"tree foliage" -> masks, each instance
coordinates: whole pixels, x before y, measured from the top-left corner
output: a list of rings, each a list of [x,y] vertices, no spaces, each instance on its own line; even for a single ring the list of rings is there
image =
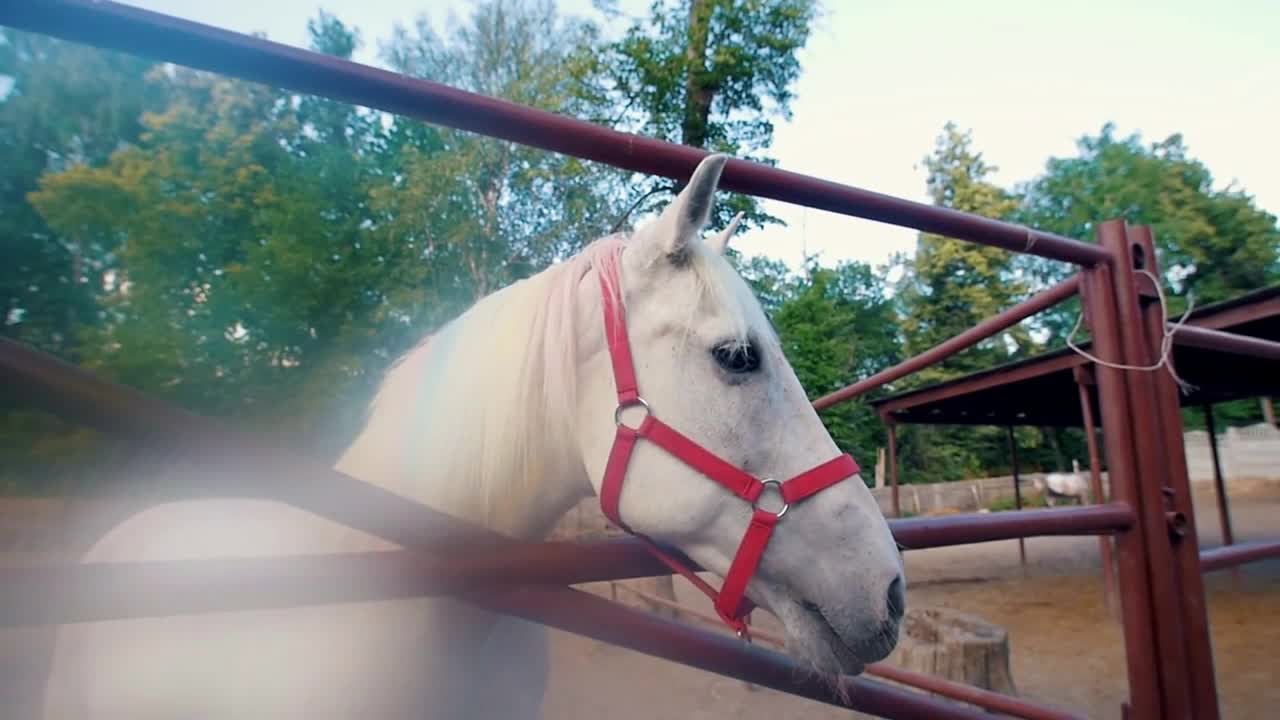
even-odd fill
[[[1014,255],[1004,250],[927,233],[920,233],[914,256],[907,262],[898,294],[907,354],[917,354],[952,337],[1015,303],[1026,290],[1013,273]],[[971,135],[948,123],[932,154],[925,159],[928,192],[935,205],[998,219],[1008,218],[1018,207],[1018,199],[990,182],[990,175],[995,171],[973,147]],[[1026,333],[1015,328],[916,375],[916,382],[930,382],[983,368],[1007,360],[1013,353],[1031,346]]]
[[[0,71],[11,83],[0,103],[0,252],[0,332],[203,414],[233,418],[294,447],[333,454],[356,427],[373,386],[391,360],[484,295],[544,268],[614,228],[621,218],[650,212],[678,185],[451,129],[390,117],[379,112],[2,29]],[[397,30],[379,47],[385,64],[399,72],[626,130],[769,163],[774,121],[789,118],[800,58],[818,11],[816,0],[656,0],[617,37],[607,39],[593,22],[559,15],[550,0],[484,0],[462,20],[438,27],[423,19]],[[1049,159],[1043,174],[1012,190],[999,187],[970,133],[948,123],[926,163],[930,200],[939,205],[1091,240],[1095,221],[1115,217],[1152,225],[1179,310],[1193,293],[1199,305],[1280,281],[1280,233],[1275,219],[1238,188],[1214,189],[1212,176],[1175,135],[1154,144],[1116,136],[1111,125],[1081,139],[1076,156]],[[802,383],[813,399],[930,347],[1063,276],[1059,266],[931,234],[920,234],[914,255],[900,262],[901,280],[890,285],[885,268],[808,259],[797,272],[769,257],[731,255],[758,294]],[[39,478],[42,491],[104,451],[101,438],[41,414],[0,404],[0,483],[30,491],[14,478]],[[903,480],[947,480],[1009,471],[1005,429],[908,426],[899,433]],[[1067,304],[891,388],[899,391],[1058,346],[1075,320],[1078,305]],[[822,416],[835,441],[866,464],[883,445],[883,428],[864,400],[833,407]],[[1024,469],[1065,468],[1084,451],[1077,431],[1017,429]],[[322,11],[307,24],[314,50],[346,58],[364,43],[358,31]],[[718,230],[739,210],[756,226],[774,221],[750,198],[731,194],[712,222]],[[1255,405],[1221,410],[1226,422],[1256,419]]]
[[[1204,164],[1190,156],[1179,133],[1146,145],[1137,133],[1117,138],[1113,124],[1106,124],[1097,134],[1080,137],[1077,156],[1048,159],[1044,174],[1023,186],[1019,220],[1035,227],[1087,241],[1095,241],[1096,222],[1111,218],[1152,227],[1167,286],[1173,290],[1175,312],[1186,306],[1187,295],[1194,295],[1197,305],[1221,300],[1280,281],[1280,233],[1275,216],[1256,207],[1251,197],[1239,188],[1214,189],[1212,175]],[[1062,278],[1072,270],[1063,264],[1027,260],[1042,281]]]
[[[775,118],[789,119],[794,84],[800,73],[799,51],[806,45],[817,10],[817,0],[653,0],[646,17],[635,18],[622,38],[603,45],[590,69],[594,75],[583,91],[598,99],[603,112],[592,117],[626,130],[695,147],[774,164],[768,151],[772,144]],[[764,212],[755,199],[735,194],[717,206],[713,227],[722,229],[736,212],[744,212],[744,228],[780,221]],[[676,191],[679,186],[663,179],[643,178],[634,186],[640,212],[666,200],[665,191]],[[612,2],[596,3],[612,9]]]
[[[138,119],[149,106],[148,86],[143,81],[153,64],[135,57],[109,53],[47,37],[0,28],[0,76],[9,79],[9,92],[0,99],[0,209],[0,334],[70,358],[76,357],[76,328],[98,323],[97,288],[115,260],[107,249],[76,233],[66,234],[55,231],[26,199],[43,174],[66,171],[103,162],[118,147],[135,141],[142,129]]]

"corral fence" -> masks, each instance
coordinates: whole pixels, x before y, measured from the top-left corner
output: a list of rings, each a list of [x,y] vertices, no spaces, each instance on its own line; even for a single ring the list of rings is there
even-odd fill
[[[0,366],[6,386],[31,405],[175,454],[188,468],[216,470],[222,492],[280,500],[402,545],[401,551],[278,558],[28,567],[0,570],[0,626],[77,622],[118,618],[452,594],[472,604],[744,681],[887,718],[987,718],[989,710],[1025,718],[1072,718],[1071,713],[893,668],[870,668],[868,672],[964,701],[958,704],[863,677],[843,678],[838,690],[779,653],[627,607],[567,586],[582,583],[669,574],[635,539],[518,544],[316,464],[272,449],[204,418],[164,404],[17,343],[0,341]],[[1079,273],[935,348],[815,402],[819,410],[851,399],[954,354],[1072,296],[1081,295],[1096,357],[1100,410],[1112,500],[1095,506],[891,521],[898,542],[913,549],[1051,534],[1115,536],[1129,688],[1126,718],[1211,720],[1220,717],[1201,573],[1280,554],[1280,541],[1239,545],[1199,553],[1175,384],[1167,373],[1118,368],[1153,366],[1169,328],[1147,275],[1156,258],[1149,229],[1112,221],[1100,223],[1096,245],[735,159],[725,168],[722,186],[729,190],[912,228],[1078,265]],[[650,174],[686,179],[706,153],[236,33],[122,5],[94,0],[0,0],[0,24],[347,102]],[[1178,337],[1201,346],[1280,360],[1280,343],[1196,328],[1180,328]]]

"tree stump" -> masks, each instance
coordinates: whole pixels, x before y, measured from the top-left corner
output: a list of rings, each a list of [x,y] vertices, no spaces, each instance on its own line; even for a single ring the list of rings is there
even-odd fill
[[[1005,629],[976,616],[945,609],[922,608],[909,610],[904,620],[899,644],[887,662],[903,668],[1009,695],[1015,695],[1016,691],[1011,672],[1008,634]]]

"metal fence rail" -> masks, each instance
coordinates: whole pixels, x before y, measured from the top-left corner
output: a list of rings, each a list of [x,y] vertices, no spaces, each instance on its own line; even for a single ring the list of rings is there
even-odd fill
[[[0,24],[334,99],[587,159],[642,173],[680,179],[687,178],[707,152],[694,148],[619,132],[599,125],[237,33],[115,3],[96,0],[0,0]],[[980,243],[1085,265],[1108,261],[1108,254],[1094,245],[1017,225],[910,201],[742,160],[732,160],[725,168],[721,185],[724,189],[970,240]]]
[[[223,582],[218,593],[178,581],[163,594],[148,583],[176,568],[172,563],[38,568],[0,572],[0,624],[79,621],[147,612],[173,613],[450,593],[476,605],[764,686],[886,717],[987,717],[983,712],[859,678],[841,678],[850,699],[780,655],[563,587],[572,583],[669,573],[634,541],[519,544],[308,461],[290,457],[193,415],[9,341],[0,342],[0,369],[9,385],[30,403],[159,449],[184,466],[183,476],[217,480],[220,492],[282,500],[411,549],[400,552],[180,564]],[[725,189],[913,228],[1084,266],[1078,275],[909,361],[815,402],[823,408],[928,366],[1079,292],[1093,337],[1102,426],[1113,495],[1110,503],[1082,508],[893,521],[891,526],[900,543],[916,548],[1046,534],[1115,534],[1132,718],[1216,718],[1218,711],[1201,573],[1277,554],[1280,542],[1198,551],[1175,392],[1170,377],[1122,369],[1153,365],[1167,325],[1132,270],[1156,259],[1149,231],[1114,221],[1100,224],[1096,245],[734,159],[723,173]],[[0,0],[0,24],[319,95],[650,174],[684,179],[706,153],[291,47],[118,4],[93,0]],[[1184,332],[1181,342],[1275,359],[1275,347],[1224,333]],[[53,606],[39,602],[58,589],[73,597]],[[450,551],[464,541],[470,557],[463,561]],[[151,487],[149,492],[181,494],[182,487]],[[150,596],[151,606],[134,606],[137,596]],[[218,471],[206,468],[217,452]]]

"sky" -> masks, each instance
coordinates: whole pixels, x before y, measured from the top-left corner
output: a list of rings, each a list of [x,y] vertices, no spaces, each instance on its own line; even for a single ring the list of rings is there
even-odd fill
[[[1051,3],[1002,0],[860,2],[827,0],[825,10],[800,58],[803,71],[796,85],[791,120],[777,122],[772,153],[782,168],[925,203],[924,160],[948,120],[972,132],[974,146],[997,170],[993,180],[1007,188],[1041,174],[1048,158],[1074,155],[1077,139],[1113,121],[1120,135],[1138,132],[1147,143],[1181,132],[1190,154],[1208,166],[1219,188],[1233,182],[1269,211],[1280,215],[1280,41],[1280,16],[1267,0],[1224,0],[1220,2],[1084,0]],[[355,59],[377,65],[378,42],[388,37],[395,23],[408,25],[423,13],[439,24],[451,11],[465,17],[471,2],[456,0],[124,0],[129,4],[242,32],[264,32],[271,40],[305,47],[305,23],[321,7],[360,29],[366,44]],[[896,252],[913,250],[915,231],[769,201],[764,207],[789,225],[742,233],[732,244],[747,254],[765,254],[797,267],[805,253],[818,254],[826,264],[855,259],[878,266]],[[591,0],[559,0],[561,13],[594,16]],[[620,10],[642,14],[650,0],[618,0]]]

